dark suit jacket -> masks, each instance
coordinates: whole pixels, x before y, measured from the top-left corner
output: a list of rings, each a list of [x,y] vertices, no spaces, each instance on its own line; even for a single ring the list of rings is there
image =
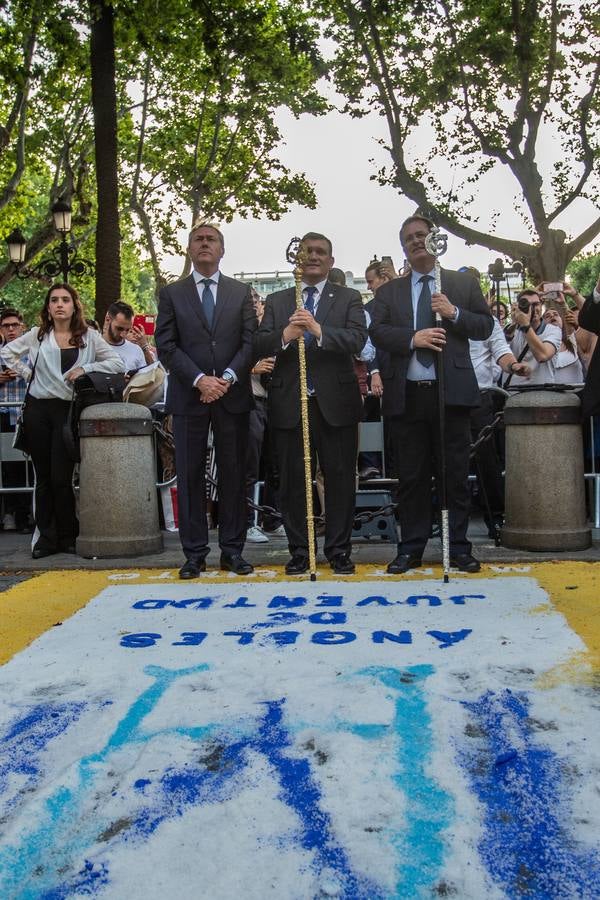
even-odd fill
[[[600,340],[596,345],[587,371],[585,385],[582,395],[582,416],[586,418],[591,415],[597,414],[600,410]],[[600,303],[594,303],[593,294],[588,297],[579,313],[579,326],[600,336]]]
[[[480,397],[469,351],[469,339],[484,340],[492,333],[493,320],[478,283],[471,275],[445,270],[441,271],[441,290],[460,311],[457,323],[443,319],[442,327],[446,329],[446,343],[443,354],[446,396],[446,404],[471,407],[480,405]],[[412,352],[410,345],[415,333],[412,301],[411,276],[405,276],[387,283],[378,288],[372,306],[370,334],[375,347],[390,354],[390,362],[381,373],[384,384],[382,411],[384,415],[401,415],[405,408],[406,375]]]
[[[193,384],[199,373],[221,376],[227,367],[234,371],[238,380],[219,401],[227,411],[234,413],[246,412],[253,408],[249,374],[252,354],[252,335],[258,325],[248,285],[220,274],[213,323],[209,328],[192,274],[185,279],[162,288],[160,292],[155,338],[159,359],[169,372],[166,411],[181,415],[202,415],[208,413],[209,404],[200,403],[199,394]]]
[[[306,342],[307,368],[311,376],[320,410],[328,423],[335,426],[345,426],[360,422],[362,415],[362,402],[353,364],[353,356],[361,352],[368,337],[361,296],[357,291],[327,282],[318,303],[316,318],[322,328],[322,347],[318,347],[315,339]],[[280,428],[294,428],[300,421],[299,365],[297,342],[292,341],[286,349],[282,350],[282,333],[296,307],[294,288],[274,293],[268,297],[262,321],[254,339],[254,358],[277,356],[270,383],[268,405],[271,425]]]

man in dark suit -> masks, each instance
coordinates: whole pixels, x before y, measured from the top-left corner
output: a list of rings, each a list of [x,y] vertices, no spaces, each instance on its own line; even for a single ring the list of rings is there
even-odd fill
[[[240,574],[249,574],[253,567],[241,557],[246,535],[245,467],[249,414],[253,406],[249,375],[252,353],[252,335],[258,325],[249,286],[223,275],[219,270],[219,263],[224,253],[224,241],[220,230],[212,224],[199,224],[190,233],[188,251],[193,264],[192,275],[161,289],[155,337],[159,358],[169,372],[166,409],[173,414],[178,493],[179,531],[186,562],[180,570],[180,579],[194,578],[206,568],[205,560],[208,550],[205,472],[208,429],[212,425],[219,485],[219,537],[221,568]]]
[[[330,239],[312,231],[301,240],[305,256],[302,283],[303,310],[296,309],[294,288],[275,293],[267,298],[263,319],[254,339],[254,357],[276,356],[276,360],[269,387],[268,413],[270,426],[273,430],[279,471],[281,508],[291,556],[286,568],[286,574],[300,574],[308,570],[308,539],[300,403],[299,366],[297,339],[304,333],[306,346],[309,417],[312,447],[316,450],[324,476],[327,510],[326,515],[324,552],[336,574],[351,574],[355,569],[350,557],[351,537],[355,506],[355,477],[359,420],[362,415],[362,403],[352,357],[361,352],[367,339],[366,323],[360,293],[326,280],[334,262]]]
[[[405,221],[400,231],[400,239],[412,273],[379,287],[373,303],[370,333],[375,347],[390,353],[390,366],[382,373],[384,382],[382,412],[388,418],[399,485],[399,507],[401,538],[396,558],[388,565],[388,573],[400,574],[419,566],[432,526],[430,494],[432,473],[439,477],[441,449],[438,399],[437,366],[442,360],[445,378],[445,443],[451,564],[462,571],[475,572],[481,567],[471,553],[471,545],[466,536],[470,501],[468,482],[470,439],[470,408],[480,405],[480,397],[469,351],[469,339],[484,340],[492,333],[493,321],[479,285],[470,275],[442,270],[442,293],[435,293],[434,275],[435,259],[426,249],[425,240],[433,225],[428,219],[416,214]],[[436,328],[433,317],[437,311],[442,317],[442,326]]]
[[[582,396],[582,415],[584,419],[591,415],[597,415],[600,410],[600,342],[597,342],[589,364]],[[587,299],[579,311],[578,323],[579,327],[600,336],[600,277],[592,293]]]

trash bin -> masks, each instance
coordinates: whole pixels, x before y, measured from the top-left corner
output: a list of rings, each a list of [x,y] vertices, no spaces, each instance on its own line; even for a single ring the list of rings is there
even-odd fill
[[[506,433],[505,521],[501,536],[501,544],[509,548],[543,551],[564,551],[585,549],[591,545],[591,532],[586,515],[580,401],[572,392],[532,390],[509,397],[504,414]]]
[[[85,558],[136,556],[162,551],[163,543],[159,527],[152,417],[148,409],[140,405],[121,403],[108,403],[90,406],[81,413],[80,426],[81,461],[80,465],[79,514],[80,533],[76,543],[77,553]]]

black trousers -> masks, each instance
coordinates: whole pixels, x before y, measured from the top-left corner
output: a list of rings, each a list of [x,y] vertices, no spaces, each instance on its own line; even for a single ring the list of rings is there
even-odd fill
[[[262,473],[264,482],[263,503],[275,509],[279,508],[278,494],[275,484],[275,477],[272,443],[267,421],[267,399],[254,396],[255,409],[250,412],[248,441],[246,461],[246,492],[248,501],[253,502],[256,482],[260,480]],[[262,524],[273,530],[281,523],[280,518],[275,519],[273,514],[265,514],[262,520]],[[248,505],[247,517],[248,527],[254,525],[254,510]]]
[[[329,559],[340,553],[349,553],[351,549],[351,539],[355,508],[356,474],[356,459],[358,443],[358,425],[332,426],[323,417],[315,397],[308,400],[312,461],[314,470],[314,452],[316,451],[324,477],[326,505],[324,554]],[[290,553],[308,556],[308,536],[302,431],[300,423],[296,428],[274,430],[279,474],[279,492],[283,522],[287,534]]]
[[[489,514],[483,498],[482,502],[485,520],[489,527],[496,521],[501,521],[504,513],[504,484],[502,476],[502,467],[497,450],[496,441],[496,435],[492,434],[490,438],[482,443],[475,452],[476,471],[481,490],[485,492],[493,520],[489,522]],[[481,405],[471,410],[471,423],[472,439],[475,440],[482,428],[493,421],[495,411],[492,397],[489,392],[481,391]]]
[[[24,425],[31,451],[31,456],[35,472],[35,522],[40,534],[38,545],[46,549],[60,548],[74,544],[78,531],[72,480],[74,464],[67,456],[63,439],[63,427],[66,423],[69,409],[69,401],[57,399],[37,399],[29,394],[24,413]]]
[[[206,510],[206,456],[209,427],[212,423],[218,478],[219,512],[218,534],[219,546],[225,554],[240,554],[243,548],[246,534],[246,506],[245,487],[246,455],[248,436],[248,413],[231,414],[218,402],[207,404],[206,414],[198,416],[173,415],[173,433],[175,441],[179,527],[180,540],[186,559],[204,560],[208,553],[208,526]]]
[[[439,423],[438,388],[435,382],[429,386],[421,386],[413,382],[406,382],[406,407],[403,415],[390,417],[389,423],[393,449],[395,472],[399,481],[399,516],[401,531],[399,552],[421,557],[431,532],[432,524],[431,479],[434,475],[439,487],[441,468],[441,447]],[[470,494],[468,482],[470,439],[470,408],[447,406],[445,410],[445,444],[447,497],[449,516],[450,550],[452,554],[470,553],[471,545],[466,536],[468,525]]]

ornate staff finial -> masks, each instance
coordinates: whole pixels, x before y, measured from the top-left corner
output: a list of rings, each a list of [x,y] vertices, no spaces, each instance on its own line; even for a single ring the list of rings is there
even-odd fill
[[[438,226],[434,226],[425,239],[425,245],[427,252],[428,252],[437,259],[446,252],[447,248],[448,238],[447,234],[441,232],[440,228]]]
[[[291,265],[295,265],[298,261],[298,257],[301,252],[301,239],[298,237],[293,237],[290,241],[286,250],[286,259]]]

